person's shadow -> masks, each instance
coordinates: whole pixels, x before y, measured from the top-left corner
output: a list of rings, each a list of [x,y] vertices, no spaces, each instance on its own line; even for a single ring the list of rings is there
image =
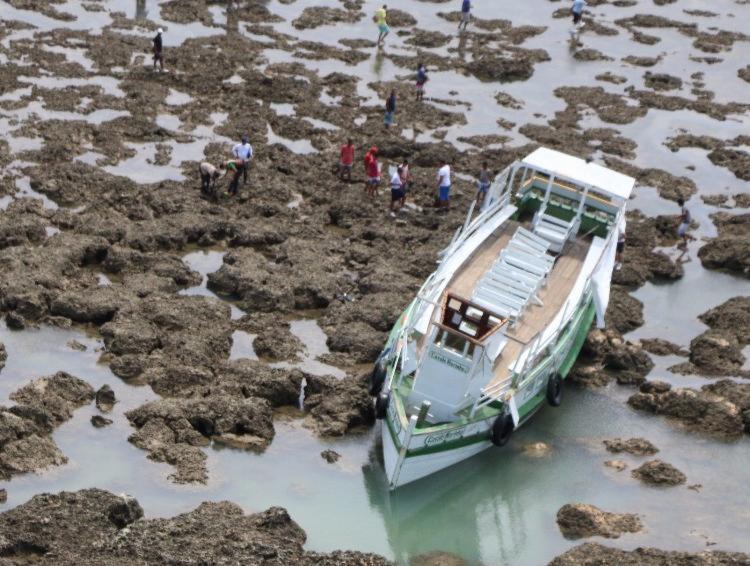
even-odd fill
[[[376,76],[379,82],[382,78],[382,68],[385,56],[384,47],[382,45],[376,50],[373,65],[373,71]]]

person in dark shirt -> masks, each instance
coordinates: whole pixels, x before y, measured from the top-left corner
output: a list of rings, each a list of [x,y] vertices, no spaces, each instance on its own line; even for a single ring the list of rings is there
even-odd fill
[[[395,90],[391,90],[390,95],[386,101],[384,123],[386,128],[390,127],[393,123],[396,110],[396,95]]]
[[[416,79],[416,100],[419,101],[423,100],[424,94],[424,88],[427,81],[429,80],[427,75],[425,66],[420,62],[418,67]]]
[[[458,26],[459,32],[463,26],[463,31],[465,31],[471,19],[471,0],[462,0],[461,15],[460,21]]]
[[[164,69],[163,52],[163,45],[162,36],[163,30],[159,28],[156,35],[153,40],[153,54],[154,68],[155,70],[158,62],[160,66],[160,70],[163,71]]]

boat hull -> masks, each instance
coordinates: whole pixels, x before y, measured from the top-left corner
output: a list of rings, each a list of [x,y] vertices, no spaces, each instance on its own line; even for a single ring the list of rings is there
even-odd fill
[[[421,428],[417,426],[417,416],[407,418],[401,395],[393,390],[381,431],[385,470],[391,490],[423,478],[480,453],[493,445],[491,441],[491,429],[496,419],[508,411],[508,407],[500,403],[492,409],[488,408],[473,420],[449,423]],[[552,355],[530,370],[527,388],[517,392],[516,396],[519,401],[517,428],[524,424],[546,401],[546,384],[549,376],[554,372],[565,378],[579,353],[594,317],[594,304],[588,299],[581,310],[573,316],[574,326],[569,333],[559,336]]]
[[[389,482],[390,489],[395,489],[400,486],[413,482],[445,469],[484,451],[493,446],[488,437],[486,441],[481,441],[458,448],[419,455],[405,455],[402,461],[400,456],[403,449],[396,445],[387,424],[384,421],[381,433],[384,459],[384,466]]]

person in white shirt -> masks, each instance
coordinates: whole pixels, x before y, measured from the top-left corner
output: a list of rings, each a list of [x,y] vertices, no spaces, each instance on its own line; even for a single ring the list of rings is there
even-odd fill
[[[199,166],[199,171],[201,178],[202,187],[201,188],[202,192],[207,196],[213,196],[215,192],[216,181],[223,176],[217,167],[208,162],[202,162]]]
[[[235,145],[231,151],[236,160],[242,160],[241,170],[243,177],[243,186],[247,181],[247,172],[250,160],[253,158],[253,150],[251,145],[248,140],[248,136],[244,135],[241,140],[241,143]]]
[[[451,171],[450,167],[445,160],[440,160],[440,168],[437,175],[438,199],[438,207],[448,209],[449,207],[449,202],[451,183]]]
[[[402,201],[404,197],[404,191],[403,170],[400,165],[394,172],[391,178],[391,201],[390,212],[391,216],[395,216],[395,212],[399,210],[402,205]]]

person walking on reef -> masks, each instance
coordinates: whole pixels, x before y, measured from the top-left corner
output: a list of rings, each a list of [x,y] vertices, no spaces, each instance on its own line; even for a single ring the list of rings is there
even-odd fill
[[[387,24],[387,6],[384,4],[381,9],[376,10],[375,15],[375,21],[378,27],[379,33],[377,44],[380,46],[384,43],[385,37],[389,34],[390,30]]]
[[[571,10],[572,14],[573,24],[579,28],[583,26],[582,19],[583,11],[587,4],[586,0],[573,0],[572,8]]]
[[[438,200],[438,207],[446,210],[449,209],[450,203],[451,175],[451,171],[450,167],[444,159],[439,162],[440,166],[437,176]]]
[[[163,47],[163,43],[162,36],[163,32],[162,28],[158,28],[157,34],[153,39],[153,67],[155,71],[156,69],[158,61],[161,71],[164,71]]]
[[[622,267],[622,261],[626,243],[626,233],[622,228],[618,228],[618,238],[616,246],[615,266],[615,270],[620,270]]]
[[[249,142],[247,135],[242,135],[241,142],[235,145],[232,150],[233,157],[240,163],[240,172],[243,178],[243,186],[247,183],[247,172],[250,161],[253,157],[253,150],[251,145]]]
[[[365,156],[364,161],[366,172],[366,178],[365,189],[369,197],[374,197],[380,184],[380,170],[377,158],[378,149],[374,146],[372,146]]]
[[[459,32],[463,26],[464,32],[471,20],[471,9],[472,5],[470,0],[462,0],[461,15],[460,21],[458,26]]]
[[[677,233],[678,237],[682,239],[680,246],[686,249],[688,242],[691,238],[688,232],[692,220],[691,215],[685,204],[684,198],[679,198],[677,202],[680,207],[680,218]]]
[[[390,216],[395,217],[397,211],[401,208],[404,197],[404,189],[403,170],[400,165],[394,172],[391,178],[391,195]]]
[[[425,84],[429,79],[427,75],[425,66],[421,61],[418,66],[416,80],[416,101],[422,101],[424,96],[424,92]]]
[[[480,172],[476,201],[477,203],[477,207],[481,207],[485,199],[491,184],[490,175],[487,162],[483,162],[481,171]]]
[[[390,94],[386,101],[385,108],[385,112],[384,123],[386,128],[389,128],[393,123],[396,110],[396,95],[395,90],[391,90]]]
[[[406,203],[406,197],[408,192],[412,185],[413,180],[409,169],[409,165],[408,160],[403,160],[403,161],[400,167],[401,171],[402,187],[402,197],[400,203],[400,207],[403,208]]]
[[[201,178],[201,190],[204,195],[211,196],[215,194],[216,182],[222,175],[217,167],[208,162],[202,162],[199,166],[199,171]]]
[[[345,145],[341,146],[340,153],[339,178],[343,181],[345,173],[348,182],[351,182],[351,177],[354,159],[355,149],[352,139],[350,137]]]

